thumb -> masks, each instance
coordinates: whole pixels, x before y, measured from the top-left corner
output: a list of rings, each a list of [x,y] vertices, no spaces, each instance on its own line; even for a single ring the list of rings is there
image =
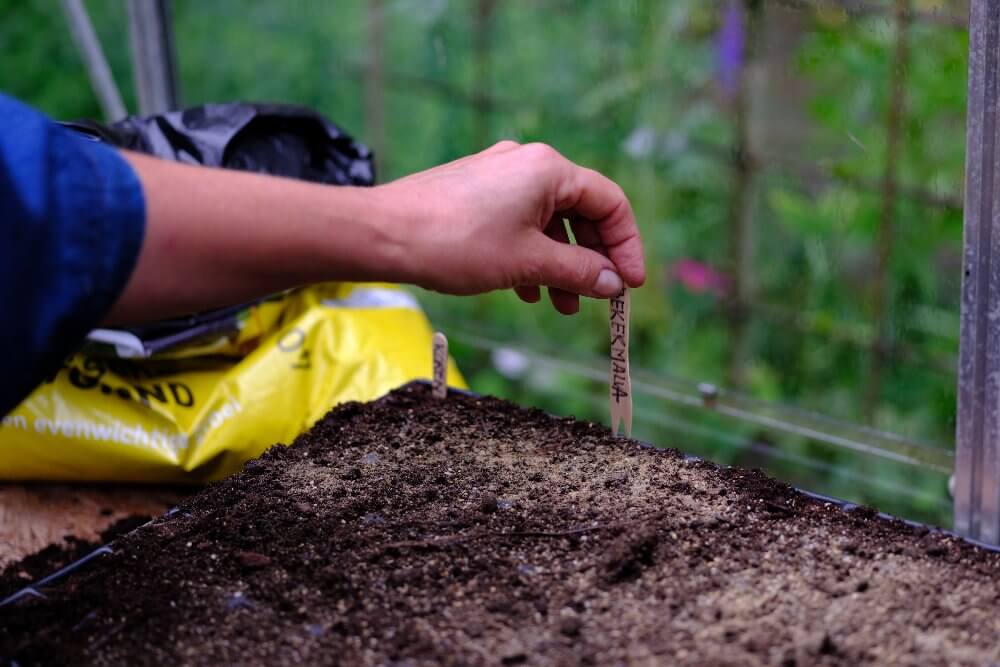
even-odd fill
[[[540,244],[543,254],[539,263],[539,277],[542,284],[548,287],[554,287],[573,293],[596,298],[608,298],[618,294],[623,286],[623,282],[612,261],[600,253],[585,247],[559,242],[545,237],[545,243]]]

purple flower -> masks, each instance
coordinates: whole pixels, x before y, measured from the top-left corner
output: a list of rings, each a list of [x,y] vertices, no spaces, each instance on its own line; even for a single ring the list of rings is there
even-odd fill
[[[745,54],[745,40],[744,19],[741,0],[730,0],[724,10],[722,21],[716,36],[717,81],[727,100],[731,100],[738,94]]]

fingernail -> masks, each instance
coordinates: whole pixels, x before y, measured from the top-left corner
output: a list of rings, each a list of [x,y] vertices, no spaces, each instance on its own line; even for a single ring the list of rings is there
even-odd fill
[[[596,282],[594,285],[594,292],[600,297],[610,297],[619,293],[623,286],[622,279],[613,271],[609,269],[604,269],[599,274]]]

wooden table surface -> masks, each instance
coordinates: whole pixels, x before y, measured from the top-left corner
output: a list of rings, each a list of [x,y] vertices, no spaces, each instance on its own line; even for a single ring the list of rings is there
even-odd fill
[[[96,542],[104,529],[120,519],[136,514],[155,516],[163,513],[192,491],[194,487],[143,485],[28,483],[0,483],[0,570],[8,564],[49,545],[61,543],[67,535]]]

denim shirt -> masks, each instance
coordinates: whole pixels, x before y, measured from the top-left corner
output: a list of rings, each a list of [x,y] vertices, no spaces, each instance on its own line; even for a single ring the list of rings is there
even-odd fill
[[[140,183],[133,169],[116,151],[55,124],[38,111],[0,93],[0,416],[6,414],[28,395],[35,386],[59,369],[64,359],[74,351],[88,331],[98,325],[120,295],[136,263],[145,230],[145,204]]]

